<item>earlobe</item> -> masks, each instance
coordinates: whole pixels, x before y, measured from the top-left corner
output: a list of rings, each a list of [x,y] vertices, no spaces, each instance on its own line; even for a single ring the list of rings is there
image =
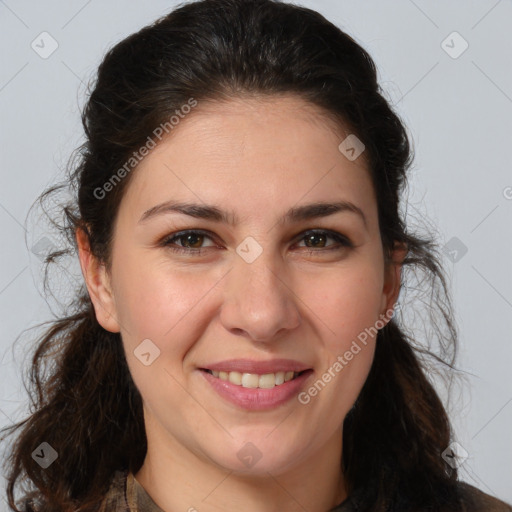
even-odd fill
[[[110,277],[103,263],[98,260],[91,252],[88,235],[83,229],[77,228],[75,234],[78,248],[80,264],[82,272],[95,312],[98,323],[106,330],[115,333],[120,332],[120,327],[117,319],[114,296],[111,288]]]
[[[401,284],[401,271],[403,262],[408,253],[407,246],[404,244],[395,243],[390,262],[386,264],[385,279],[381,308],[381,315],[385,317],[386,324],[390,320],[391,316],[389,313],[393,310],[399,295]]]

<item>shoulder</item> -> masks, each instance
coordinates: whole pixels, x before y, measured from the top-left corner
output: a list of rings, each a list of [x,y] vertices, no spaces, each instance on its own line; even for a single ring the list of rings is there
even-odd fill
[[[435,505],[423,506],[417,509],[417,504],[411,506],[410,501],[406,502],[404,496],[396,496],[392,502],[394,504],[383,507],[390,512],[401,511],[422,512],[428,510],[433,510],[447,512],[512,512],[512,506],[509,504],[481,491],[467,483],[459,481],[452,487],[450,491],[441,491],[443,494],[437,496],[439,502]],[[368,493],[368,488],[360,487],[353,492],[350,497],[337,507],[330,512],[362,512],[367,510],[371,510],[375,502],[375,492]]]
[[[462,510],[465,512],[512,512],[512,506],[496,498],[491,496],[464,482],[459,482],[459,492],[461,505],[463,506]]]
[[[126,495],[126,489],[128,470],[120,471],[118,470],[112,475],[107,492],[95,512],[132,512],[132,510],[128,507]],[[34,504],[34,498],[30,495],[26,495],[23,499],[21,505],[21,512],[48,512],[48,507]]]
[[[128,470],[116,471],[113,476],[107,493],[104,498],[98,511],[99,512],[130,512],[130,508],[128,506],[126,498],[126,485]]]

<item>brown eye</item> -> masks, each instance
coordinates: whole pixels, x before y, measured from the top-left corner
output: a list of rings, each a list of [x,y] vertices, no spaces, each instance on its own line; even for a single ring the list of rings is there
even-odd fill
[[[161,245],[174,251],[181,252],[189,252],[194,254],[198,254],[209,247],[215,246],[214,242],[206,246],[203,245],[206,240],[212,240],[212,237],[201,231],[186,231],[171,235],[162,240]]]
[[[315,233],[307,235],[305,238],[306,244],[309,247],[317,247],[321,246],[321,247],[325,246],[327,238],[324,234],[316,233]]]
[[[312,249],[318,249],[333,250],[347,247],[351,247],[354,245],[347,238],[338,233],[324,230],[320,230],[316,231],[309,231],[300,239],[305,241],[306,247]],[[327,245],[327,244],[328,239],[334,240],[338,243]]]
[[[189,233],[191,234],[182,235],[176,238],[183,241],[182,245],[188,247],[194,248],[198,248],[201,246],[204,239],[204,235],[195,233]]]

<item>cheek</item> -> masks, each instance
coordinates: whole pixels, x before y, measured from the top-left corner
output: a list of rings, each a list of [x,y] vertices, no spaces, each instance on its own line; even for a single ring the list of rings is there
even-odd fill
[[[347,264],[305,277],[299,277],[301,285],[298,294],[309,308],[314,312],[317,319],[321,320],[328,334],[326,338],[330,347],[343,350],[347,342],[355,338],[367,328],[374,326],[379,317],[382,299],[383,277],[378,271],[378,267],[375,263],[363,262],[351,265]]]
[[[309,291],[305,303],[315,304],[313,320],[322,331],[318,339],[319,370],[314,380],[299,398],[300,403],[306,404],[314,410],[316,421],[330,432],[337,429],[354,403],[366,380],[373,361],[377,333],[376,322],[379,318],[380,298],[380,282],[377,274],[371,274],[371,268],[359,273],[353,266],[350,272],[333,272],[329,278],[316,279],[316,292]]]
[[[187,350],[188,340],[193,340],[201,325],[200,318],[205,316],[208,297],[219,278],[216,274],[188,270],[184,271],[159,262],[137,264],[136,258],[127,258],[117,267],[119,272],[114,276],[116,303],[116,309],[125,341],[133,348],[144,339],[149,338],[164,352],[171,350],[174,356]]]
[[[182,391],[186,384],[183,366],[187,356],[204,333],[214,313],[212,298],[215,292],[214,287],[222,274],[194,271],[180,271],[158,261],[144,266],[125,260],[123,264],[122,271],[118,271],[116,282],[116,303],[122,324],[122,337],[128,364],[132,377],[144,400],[153,412],[159,409],[162,397],[166,397],[165,402],[173,405],[175,410],[185,406],[196,413],[189,395]],[[148,367],[144,365],[137,356],[141,351],[137,348],[148,338],[159,349],[158,355]]]
[[[327,402],[335,404],[339,414],[345,414],[352,405],[364,384],[372,364],[378,327],[382,295],[383,277],[379,271],[378,262],[363,259],[333,269],[302,281],[302,298],[315,314],[311,316],[323,333],[319,338],[322,348],[318,350],[321,355],[319,382],[315,389],[311,389],[312,395],[321,391]]]

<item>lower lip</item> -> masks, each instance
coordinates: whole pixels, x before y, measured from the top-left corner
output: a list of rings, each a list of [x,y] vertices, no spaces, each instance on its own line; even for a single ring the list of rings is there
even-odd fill
[[[271,409],[283,404],[298,395],[305,382],[313,372],[313,370],[307,370],[294,379],[268,389],[258,388],[246,388],[218,378],[205,371],[200,370],[201,373],[219,395],[235,405],[247,410],[260,410]]]

